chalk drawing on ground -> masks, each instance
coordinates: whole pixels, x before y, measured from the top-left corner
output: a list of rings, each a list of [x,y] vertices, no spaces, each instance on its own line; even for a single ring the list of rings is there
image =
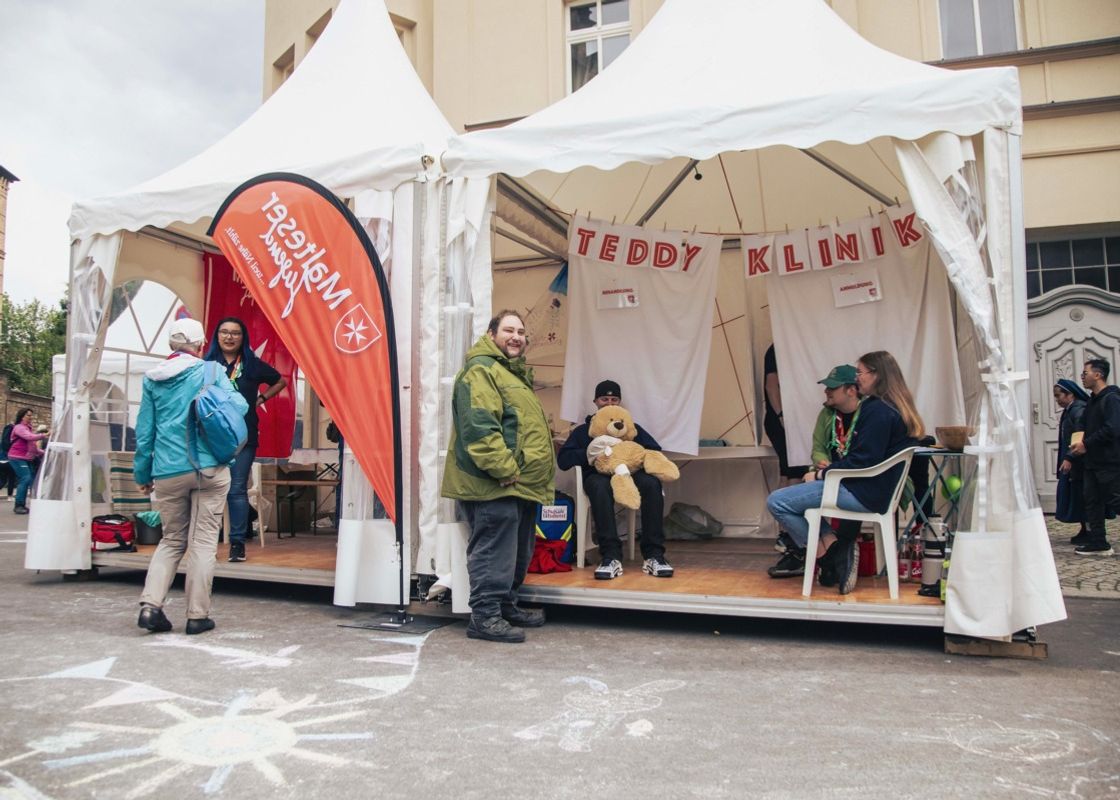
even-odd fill
[[[678,680],[664,680],[648,682],[624,691],[613,691],[603,682],[590,677],[575,676],[564,679],[567,684],[581,684],[580,688],[566,694],[563,699],[564,708],[552,717],[540,723],[515,732],[515,738],[529,741],[558,740],[559,748],[571,752],[589,752],[593,741],[610,733],[628,717],[656,709],[664,703],[660,694],[682,688],[686,682]],[[627,726],[625,735],[642,737],[652,733],[653,723],[645,719],[636,719]]]
[[[156,685],[172,674],[155,672],[160,676],[146,683],[113,676],[123,671],[120,656],[111,656],[40,675],[0,679],[0,684],[34,681],[78,681],[108,687],[108,694],[86,691],[90,703],[70,709],[69,721],[53,735],[26,742],[26,751],[0,761],[0,796],[45,798],[22,777],[2,771],[12,763],[28,769],[34,764],[66,781],[64,786],[98,788],[100,782],[122,775],[143,777],[121,796],[127,799],[150,796],[185,775],[211,795],[220,794],[231,776],[241,769],[278,787],[288,786],[282,767],[292,758],[329,768],[343,766],[375,767],[371,763],[340,753],[337,742],[373,739],[373,732],[363,729],[371,708],[368,704],[405,690],[416,677],[425,636],[364,637],[358,645],[373,645],[372,653],[338,661],[342,677],[323,676],[327,682],[353,688],[341,699],[321,701],[312,693],[290,701],[275,687],[255,691],[243,688],[228,702],[192,696]],[[188,640],[180,634],[143,637],[140,645],[178,649],[217,660],[222,667],[239,671],[256,666],[259,675],[294,666],[301,657],[321,675],[322,661],[294,644],[269,652]],[[96,721],[81,718],[84,712],[132,704],[138,707],[121,725],[101,714]]]
[[[1069,799],[1094,797],[1101,793],[1116,794],[1120,776],[1116,768],[1120,747],[1111,737],[1099,730],[1078,721],[1038,714],[1025,713],[1013,724],[1006,724],[973,714],[947,715],[939,733],[911,735],[912,739],[951,745],[964,752],[986,760],[994,759],[1008,763],[1010,772],[994,779],[998,787],[1037,797]]]

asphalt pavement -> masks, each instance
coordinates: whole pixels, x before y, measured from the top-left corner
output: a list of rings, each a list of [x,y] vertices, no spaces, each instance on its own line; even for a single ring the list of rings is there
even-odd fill
[[[339,626],[376,618],[374,610],[334,608],[326,590],[218,580],[214,592],[214,632],[186,638],[180,583],[167,609],[176,630],[155,636],[135,627],[142,573],[104,570],[96,582],[72,582],[22,569],[25,521],[0,501],[0,798],[347,798],[351,797],[550,798],[1084,798],[1120,796],[1120,601],[1105,596],[1068,598],[1069,620],[1040,629],[1051,653],[1046,662],[946,656],[938,630],[549,608],[550,622],[519,646],[466,640],[461,620],[417,636]]]

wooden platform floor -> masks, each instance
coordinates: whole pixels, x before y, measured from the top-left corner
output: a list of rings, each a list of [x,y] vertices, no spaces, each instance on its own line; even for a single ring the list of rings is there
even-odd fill
[[[770,540],[748,539],[717,539],[704,542],[668,542],[667,556],[676,570],[672,579],[656,579],[641,572],[641,560],[624,561],[624,576],[608,581],[595,580],[593,573],[598,551],[590,551],[591,560],[583,570],[543,575],[529,574],[525,583],[533,586],[716,596],[801,600],[801,578],[770,579],[765,570],[778,559]],[[305,534],[277,539],[274,532],[269,534],[264,548],[254,539],[247,544],[248,564],[268,567],[334,571],[337,537],[334,533]],[[842,602],[905,605],[940,605],[939,599],[917,596],[918,584],[901,583],[899,600],[890,600],[886,577],[861,577],[853,594],[842,596],[834,589],[814,585],[812,598]],[[218,546],[218,561],[224,565],[228,555],[228,543]],[[138,554],[147,560],[155,546],[138,546]],[[230,569],[236,570],[239,565],[231,564]]]
[[[530,574],[525,581],[527,585],[602,590],[634,591],[734,597],[801,600],[802,578],[771,579],[765,571],[780,557],[773,549],[771,540],[749,539],[716,539],[703,542],[667,542],[667,558],[674,567],[676,575],[668,579],[652,577],[641,572],[640,553],[635,561],[623,560],[624,575],[612,580],[596,580],[593,573],[599,551],[590,551],[591,560],[583,570],[575,569],[568,573]],[[918,583],[900,583],[898,600],[891,600],[886,577],[865,577],[859,579],[854,593],[841,596],[836,589],[814,585],[811,598],[849,603],[867,603],[901,605],[941,605],[939,599],[917,595]]]
[[[246,545],[247,563],[279,567],[334,571],[337,546],[337,535],[333,533],[322,533],[315,535],[309,533],[277,539],[275,532],[269,532],[263,548],[257,539],[250,540]],[[227,562],[229,543],[219,543],[217,557],[219,562]],[[156,546],[137,545],[138,554],[150,557]]]

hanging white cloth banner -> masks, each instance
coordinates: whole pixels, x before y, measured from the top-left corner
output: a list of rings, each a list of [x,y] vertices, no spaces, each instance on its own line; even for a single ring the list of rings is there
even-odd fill
[[[900,247],[901,239],[884,226],[884,256],[867,264],[837,264],[825,270],[785,276],[776,273],[767,283],[771,322],[781,382],[789,464],[809,464],[811,432],[823,398],[823,388],[816,383],[838,364],[854,364],[863,352],[889,350],[899,363],[929,432],[937,426],[966,423],[955,343],[948,334],[952,327],[947,277],[920,226],[913,227],[922,238]],[[837,299],[844,294],[853,297],[853,303]],[[880,299],[869,303],[872,288]],[[853,287],[837,293],[836,287]]]
[[[677,232],[649,232],[636,226],[613,226],[599,220],[574,221],[569,232],[569,320],[565,375],[561,401],[561,417],[579,423],[594,410],[593,395],[596,384],[603,379],[616,380],[622,388],[623,402],[637,421],[655,437],[665,450],[696,454],[711,341],[711,328],[722,240],[715,236]]]

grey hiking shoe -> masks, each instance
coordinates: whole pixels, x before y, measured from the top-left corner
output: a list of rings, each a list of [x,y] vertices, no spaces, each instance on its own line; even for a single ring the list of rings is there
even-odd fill
[[[520,643],[525,641],[525,633],[521,628],[515,627],[500,616],[479,619],[472,615],[465,631],[468,638],[479,639],[489,641],[509,643]]]
[[[545,613],[543,609],[527,609],[516,606],[504,606],[501,613],[502,618],[512,625],[522,627],[542,627],[545,623]]]

